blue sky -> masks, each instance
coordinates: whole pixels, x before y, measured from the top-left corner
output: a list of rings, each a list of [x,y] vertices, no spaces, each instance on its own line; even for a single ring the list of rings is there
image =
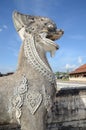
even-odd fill
[[[4,73],[7,72],[11,71],[15,71],[17,67],[18,55],[21,43],[22,42],[15,29],[13,24],[12,17],[12,12],[15,10],[19,11],[22,13],[35,15],[46,16],[54,20],[57,25],[57,28],[60,28],[64,30],[64,34],[62,38],[55,42],[59,44],[60,48],[56,53],[55,57],[51,58],[49,54],[47,54],[48,59],[51,66],[54,72],[59,71],[65,71],[69,70],[70,71],[76,68],[81,65],[86,63],[86,16],[86,0],[2,0],[0,4],[0,72]]]

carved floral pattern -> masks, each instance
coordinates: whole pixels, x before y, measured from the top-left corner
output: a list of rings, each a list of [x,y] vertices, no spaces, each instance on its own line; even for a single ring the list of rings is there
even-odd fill
[[[20,124],[21,111],[24,101],[24,94],[28,91],[29,85],[28,86],[28,81],[25,76],[26,75],[24,75],[20,83],[17,87],[17,91],[15,96],[14,94],[13,100],[12,98],[13,109],[15,109],[16,113],[15,112],[16,118],[19,124]]]
[[[42,87],[42,91],[44,100],[43,100],[45,108],[48,110],[46,111],[49,111],[52,105],[52,103],[50,95],[46,92],[46,89],[44,85]]]
[[[13,107],[13,111],[14,109],[15,111],[16,118],[19,124],[20,124],[20,120],[22,112],[22,107],[24,103],[24,96],[26,97],[25,100],[26,103],[28,108],[31,113],[32,114],[34,115],[36,111],[37,111],[40,106],[42,102],[43,99],[44,105],[47,110],[48,111],[51,105],[51,97],[47,94],[44,84],[42,87],[42,93],[37,92],[39,91],[32,90],[31,91],[30,86],[26,77],[24,76],[26,75],[24,75],[20,83],[21,84],[17,86],[17,90],[16,95],[15,94],[12,100]]]
[[[25,37],[24,46],[24,51],[26,58],[27,56],[28,61],[33,67],[35,70],[36,70],[42,75],[48,79],[50,83],[54,83],[55,81],[55,76],[54,75],[48,66],[43,62],[39,56],[39,55],[34,44],[34,40],[32,36],[33,35],[27,34],[29,35],[26,39]]]
[[[42,100],[42,95],[37,91],[29,90],[29,91],[26,96],[27,104],[27,106],[32,114],[36,114],[35,113],[41,104]]]

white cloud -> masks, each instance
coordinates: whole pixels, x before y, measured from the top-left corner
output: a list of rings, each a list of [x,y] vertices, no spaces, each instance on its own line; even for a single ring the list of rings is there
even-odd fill
[[[68,37],[74,40],[80,40],[85,39],[86,36],[78,34],[76,35],[71,35]]]
[[[3,25],[0,29],[0,32],[4,31],[2,30],[8,29],[7,25]]]
[[[2,29],[0,27],[0,32],[2,32]]]
[[[3,28],[6,29],[9,27],[7,25],[3,25]]]
[[[75,64],[71,65],[70,64],[66,64],[65,67],[65,69],[69,71],[75,69],[76,67],[76,65]]]
[[[78,57],[78,63],[81,64],[82,64],[82,57]]]

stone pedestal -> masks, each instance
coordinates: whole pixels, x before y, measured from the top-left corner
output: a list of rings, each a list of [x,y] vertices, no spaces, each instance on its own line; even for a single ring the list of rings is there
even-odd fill
[[[56,95],[56,100],[52,109],[53,121],[52,123],[51,121],[48,125],[48,130],[86,130],[86,87],[78,87],[80,88],[76,87],[78,88],[62,88]]]
[[[0,125],[0,130],[21,130],[20,126],[13,124],[3,124],[5,125]]]
[[[86,87],[78,87],[80,88],[76,87],[78,88],[61,88],[61,89],[56,95],[56,99],[54,103],[54,106],[52,108],[52,116],[53,122],[50,122],[50,119],[48,119],[47,128],[47,130],[86,130]],[[19,126],[12,124],[10,125],[0,125],[0,130],[21,130],[20,126]]]

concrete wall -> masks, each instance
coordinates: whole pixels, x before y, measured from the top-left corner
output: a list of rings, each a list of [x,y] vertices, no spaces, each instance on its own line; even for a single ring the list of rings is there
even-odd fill
[[[86,82],[86,77],[69,77],[69,80],[72,81],[82,81]]]
[[[4,125],[0,125],[0,130],[21,130],[20,126],[19,126],[15,124],[2,124]]]
[[[49,126],[47,126],[52,128],[52,130],[86,130],[86,88],[82,88],[84,87],[80,88],[76,88],[62,89],[56,94],[56,99],[54,105],[52,109],[53,122],[49,123]]]

